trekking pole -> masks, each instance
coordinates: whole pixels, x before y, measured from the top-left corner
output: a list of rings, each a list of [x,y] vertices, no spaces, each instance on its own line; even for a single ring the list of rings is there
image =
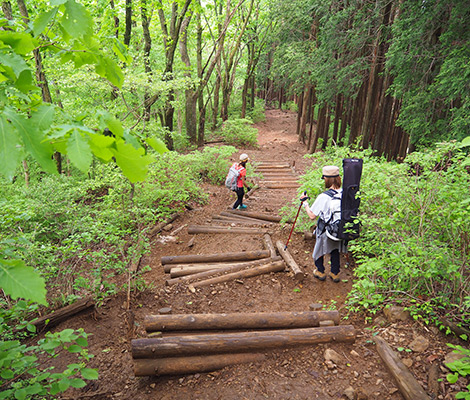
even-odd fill
[[[287,248],[287,246],[289,242],[293,231],[299,214],[303,203],[301,200],[296,216],[287,241],[285,245],[284,252]],[[305,198],[305,200],[309,199],[309,197],[307,197],[307,193],[305,190],[302,198]]]

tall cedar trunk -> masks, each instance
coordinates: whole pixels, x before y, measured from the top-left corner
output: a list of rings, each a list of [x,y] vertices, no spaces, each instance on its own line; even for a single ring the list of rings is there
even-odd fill
[[[343,112],[341,118],[341,126],[339,134],[339,141],[343,146],[345,143],[345,137],[347,128],[350,123],[350,119],[352,106],[352,101],[348,98],[344,98],[343,101]]]
[[[297,109],[298,107],[297,117],[296,134],[299,138],[300,141],[300,131],[301,123],[303,108],[303,102],[304,96],[302,95],[300,96],[298,96],[298,100]]]
[[[315,134],[314,139],[308,151],[312,155],[316,150],[318,143],[318,141],[322,134],[326,120],[327,107],[328,106],[324,105],[320,107],[318,114],[318,120]]]
[[[378,115],[378,118],[375,130],[374,141],[373,146],[376,155],[382,155],[385,150],[385,143],[386,141],[385,136],[390,119],[392,114],[392,110],[393,100],[391,96],[385,94],[390,85],[391,81],[391,76],[387,73],[385,80],[382,90],[381,101],[380,107],[376,114]]]
[[[3,1],[2,4],[2,10],[4,15],[7,20],[11,20],[13,19],[11,3],[8,1]]]
[[[132,0],[126,0],[125,3],[125,23],[124,44],[128,46],[129,46],[131,38],[132,24]]]
[[[149,30],[150,20],[147,14],[147,0],[141,0],[141,22],[143,31],[144,43],[144,55],[143,53],[144,68],[148,78],[150,84],[152,80],[151,74],[150,59],[151,44],[152,45],[150,32]],[[144,120],[149,122],[150,118],[151,105],[149,102],[149,95],[146,89],[144,96]]]
[[[349,146],[353,145],[361,133],[360,129],[361,129],[363,118],[364,108],[364,104],[367,93],[367,89],[368,85],[367,78],[363,83],[359,91],[359,93],[354,103],[351,119],[350,131],[349,142]]]
[[[247,56],[248,60],[247,71],[243,86],[242,93],[242,101],[241,114],[241,118],[245,118],[246,114],[247,102],[247,97],[250,83],[251,79],[251,72],[254,56],[254,45],[248,43],[247,47],[248,51],[248,55]]]
[[[280,88],[279,97],[279,101],[278,106],[279,110],[282,110],[283,99],[284,89],[283,87]]]
[[[328,106],[326,106],[326,115],[325,122],[322,129],[321,136],[323,140],[322,146],[322,150],[325,150],[327,146],[328,142],[329,131],[330,119],[330,107]]]
[[[197,144],[197,106],[198,96],[193,84],[185,90],[185,110],[186,134],[191,144]],[[182,62],[185,64],[186,68],[184,75],[188,80],[191,80],[191,63],[187,47],[187,29],[191,19],[191,13],[184,20],[181,27],[180,51]]]
[[[256,86],[256,78],[254,74],[253,75],[251,79],[251,88],[250,105],[251,109],[254,109],[255,105]]]
[[[42,59],[40,51],[37,48],[33,50],[33,54],[35,59],[36,73],[36,78],[38,85],[41,89],[42,96],[42,100],[47,103],[52,103],[52,98],[49,87],[48,83],[43,67]],[[23,0],[17,0],[17,3],[24,22],[27,24],[29,23],[29,14],[25,4]],[[62,157],[61,153],[56,151],[54,154],[54,159],[56,163],[56,167],[59,174],[63,173],[62,172]],[[10,6],[10,13],[11,11],[11,4]]]
[[[300,130],[298,138],[299,142],[305,144],[306,140],[306,131],[307,119],[309,115],[309,114],[308,110],[310,106],[311,94],[311,86],[307,85],[306,85],[304,90],[303,99],[303,104],[302,115],[300,125]]]
[[[361,133],[362,133],[362,146],[367,149],[372,141],[374,128],[373,123],[375,115],[374,112],[374,108],[379,102],[378,97],[380,93],[380,85],[383,79],[384,78],[380,76],[384,67],[384,59],[386,50],[384,34],[385,27],[389,26],[392,1],[391,1],[385,6],[382,22],[373,51],[373,57],[370,75],[369,76],[368,89],[365,103],[363,121]]]
[[[334,144],[337,144],[338,140],[338,134],[339,122],[341,117],[342,111],[343,96],[339,93],[336,97],[335,114],[333,133],[332,139]]]

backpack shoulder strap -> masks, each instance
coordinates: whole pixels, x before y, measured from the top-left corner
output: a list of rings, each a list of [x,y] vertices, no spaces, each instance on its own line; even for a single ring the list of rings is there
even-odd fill
[[[336,190],[332,189],[327,189],[329,190],[322,192],[327,195],[331,198],[332,198],[337,194],[339,193]]]

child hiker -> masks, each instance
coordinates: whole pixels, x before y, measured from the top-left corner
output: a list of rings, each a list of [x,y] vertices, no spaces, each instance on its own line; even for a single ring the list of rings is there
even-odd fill
[[[236,188],[237,199],[232,208],[234,209],[238,209],[242,210],[247,208],[247,206],[243,204],[243,200],[245,192],[243,187],[246,187],[248,192],[250,189],[245,180],[247,172],[246,169],[246,165],[249,160],[249,158],[247,154],[244,153],[240,155],[240,162],[236,163],[235,168],[239,171],[239,175],[237,181],[237,190]]]
[[[329,273],[330,278],[335,282],[339,282],[340,264],[340,252],[347,253],[347,243],[343,240],[336,241],[329,238],[326,233],[325,228],[326,224],[331,218],[330,202],[331,198],[328,194],[321,193],[310,207],[305,196],[300,199],[308,215],[312,219],[319,217],[316,229],[316,241],[313,253],[313,257],[316,268],[312,274],[319,280],[324,281],[326,277],[324,262],[324,255],[330,254],[331,269]],[[331,189],[341,196],[341,178],[339,174],[339,168],[336,166],[324,166],[322,170],[322,177],[324,180],[326,189]]]

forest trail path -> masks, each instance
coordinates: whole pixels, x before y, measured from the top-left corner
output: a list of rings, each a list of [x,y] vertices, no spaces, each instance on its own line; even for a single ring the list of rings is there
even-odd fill
[[[159,313],[162,308],[171,308],[172,314],[205,314],[251,312],[308,311],[311,303],[322,303],[325,309],[337,309],[343,319],[348,316],[344,303],[352,285],[352,266],[346,268],[342,259],[341,283],[334,283],[329,279],[323,282],[312,279],[313,241],[305,241],[302,233],[293,233],[287,249],[306,275],[301,284],[295,280],[292,272],[278,272],[199,288],[192,293],[186,285],[165,286],[167,277],[160,259],[165,256],[224,253],[260,250],[264,248],[263,234],[206,234],[190,235],[187,228],[191,225],[207,225],[212,223],[213,217],[227,210],[236,199],[224,186],[205,185],[204,190],[210,195],[208,205],[187,211],[154,239],[149,256],[142,259],[141,265],[148,265],[152,268],[142,276],[152,288],[131,296],[130,307],[128,311],[126,293],[107,300],[93,315],[85,314],[72,320],[67,327],[83,328],[90,333],[90,352],[96,355],[91,366],[99,368],[100,379],[79,392],[77,398],[114,399],[230,400],[279,399],[320,399],[324,400],[344,398],[345,391],[351,387],[360,399],[402,400],[393,379],[384,366],[372,342],[372,330],[361,318],[353,314],[341,321],[342,325],[353,324],[358,334],[355,344],[331,343],[265,351],[266,359],[262,362],[232,366],[215,372],[180,376],[134,377],[130,339],[146,337],[143,321],[146,315]],[[306,152],[305,146],[298,142],[295,133],[296,113],[268,109],[266,122],[255,124],[259,131],[259,147],[255,149],[240,149],[259,165],[286,164],[291,166],[289,174],[296,177],[302,175],[309,162],[303,157]],[[265,183],[274,181],[266,175],[260,183],[260,188],[246,201],[247,211],[277,215],[282,207],[297,201],[298,195],[296,187],[269,189]],[[395,344],[405,347],[417,334],[415,326],[409,322],[394,324],[382,332],[387,339],[394,339]],[[273,243],[287,241],[292,224],[268,226]],[[335,366],[327,366],[324,355],[327,349],[335,350],[340,357]],[[419,354],[409,358],[425,378],[426,372],[424,360]],[[232,161],[236,161],[239,154],[234,154]]]

